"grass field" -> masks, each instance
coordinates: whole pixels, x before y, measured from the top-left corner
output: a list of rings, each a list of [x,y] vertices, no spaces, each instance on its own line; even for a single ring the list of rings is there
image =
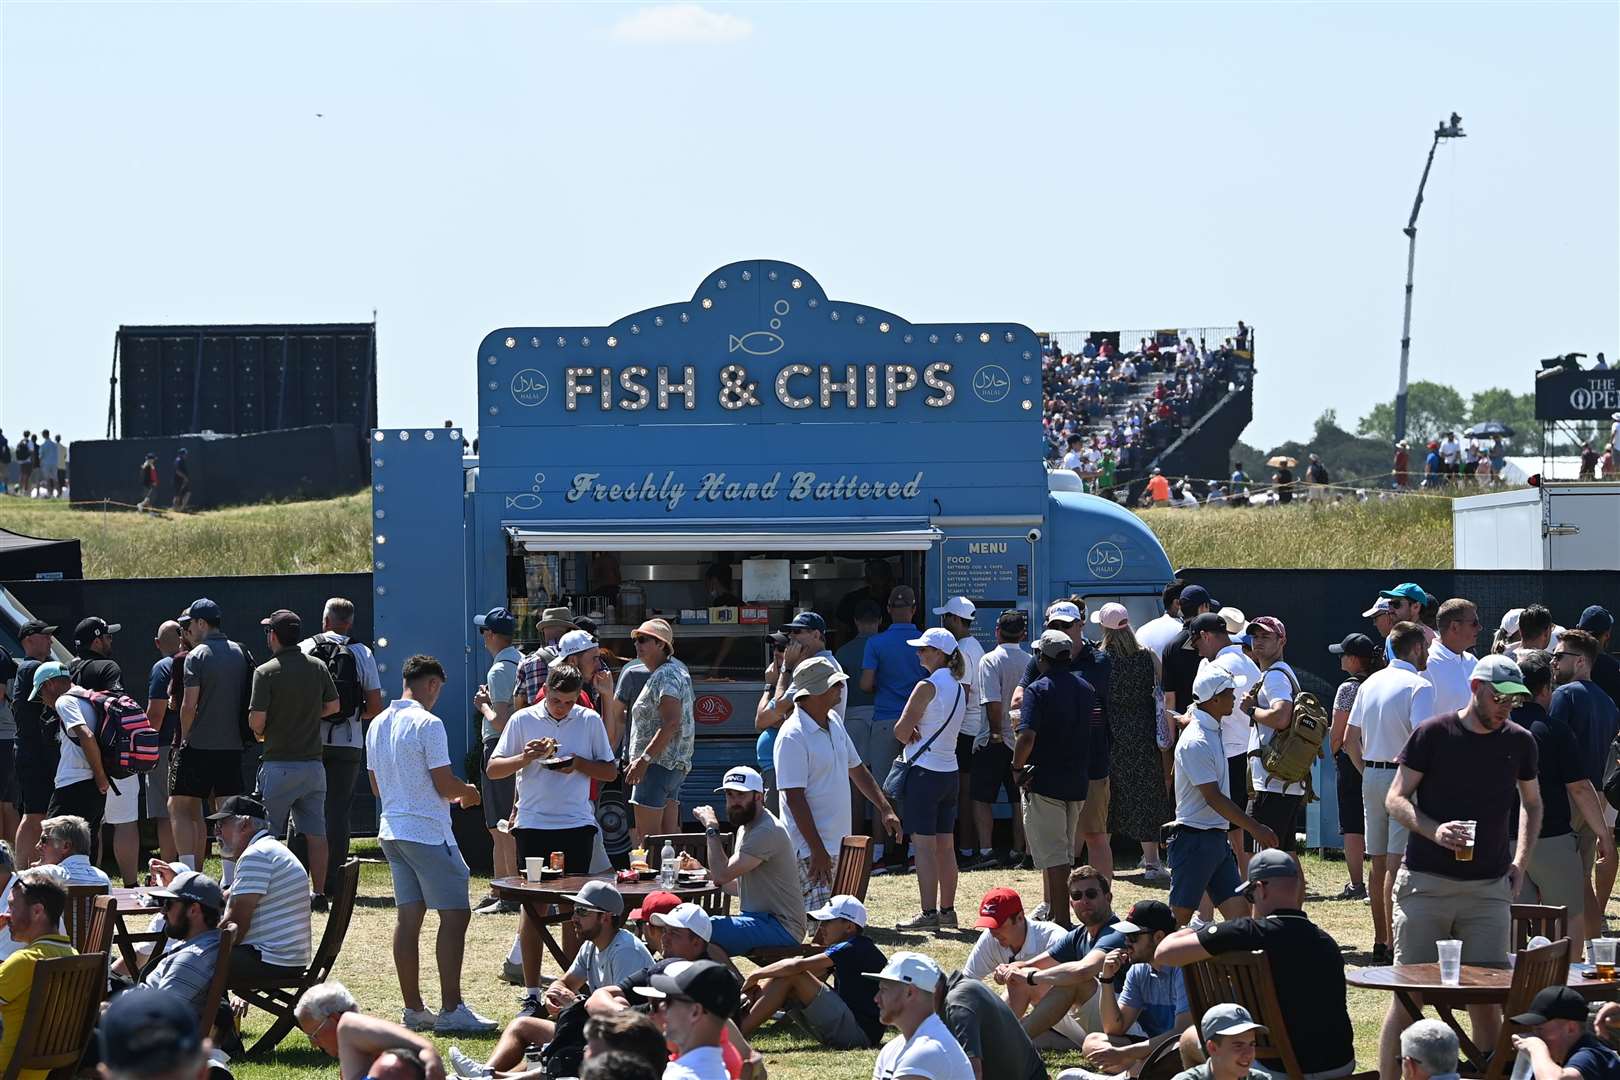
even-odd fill
[[[336,973],[369,1012],[396,1020],[403,1005],[390,959],[393,921],[390,878],[373,842],[356,842],[359,854],[368,860],[362,868],[361,897]],[[926,935],[886,929],[914,912],[917,904],[915,877],[873,878],[868,898],[874,939],[886,954],[901,949],[924,951],[948,969],[962,965],[976,933],[972,931]],[[781,1080],[867,1080],[876,1051],[848,1053],[824,1050],[788,1026],[766,1025],[754,1041],[766,1056],[770,1075]],[[518,992],[495,977],[515,930],[516,916],[474,916],[464,971],[465,996],[477,1011],[505,1022],[515,1014]],[[1337,893],[1347,880],[1343,863],[1307,854],[1304,859],[1309,889],[1307,913],[1339,942],[1349,965],[1367,964],[1372,941],[1369,910],[1363,903],[1321,900]],[[236,1073],[245,1080],[295,1080],[332,1075],[331,1063],[295,1032],[268,1061],[241,1064]],[[1355,1029],[1358,1061],[1363,1069],[1375,1067],[1378,1025],[1388,1003],[1385,995],[1351,988],[1349,1006]],[[1040,888],[1036,872],[1000,871],[962,874],[957,907],[966,918],[986,889],[1012,884],[1033,908]],[[1136,899],[1165,896],[1165,889],[1141,886],[1136,870],[1122,869],[1114,890],[1114,908],[1121,913]],[[423,984],[431,1007],[436,1007],[431,943],[432,917],[424,929]],[[1078,1054],[1049,1052],[1044,1056],[1053,1070],[1079,1064]],[[489,1051],[493,1039],[459,1040],[458,1045],[479,1057]],[[263,1015],[255,1013],[248,1020],[249,1033],[263,1029]],[[473,881],[474,896],[483,894],[483,881]],[[557,976],[557,969],[548,963],[547,978]],[[440,1040],[441,1054],[451,1041]]]
[[[1173,567],[1341,569],[1449,569],[1453,562],[1452,503],[1449,498],[1408,496],[1384,501],[1325,503],[1233,509],[1155,509],[1138,512],[1166,549]]]

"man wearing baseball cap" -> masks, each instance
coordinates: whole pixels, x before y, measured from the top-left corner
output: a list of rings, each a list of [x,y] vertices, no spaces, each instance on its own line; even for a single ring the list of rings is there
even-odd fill
[[[1605,608],[1599,605],[1592,605],[1583,610],[1577,623],[1577,628],[1593,635],[1597,640],[1599,648],[1598,658],[1592,666],[1591,680],[1601,688],[1616,704],[1620,706],[1620,661],[1610,651],[1615,621],[1614,616]]]
[[[1212,662],[1203,665],[1191,690],[1196,703],[1174,749],[1176,813],[1171,829],[1168,857],[1172,878],[1169,902],[1178,924],[1186,925],[1205,892],[1227,919],[1248,913],[1248,905],[1241,895],[1238,867],[1226,832],[1233,825],[1255,837],[1262,847],[1276,847],[1275,833],[1246,813],[1230,793],[1231,778],[1221,739],[1221,722],[1236,706],[1236,691],[1246,686],[1248,679]]]
[[[113,647],[113,637],[121,628],[120,624],[108,622],[96,615],[84,619],[77,625],[74,635],[74,650],[76,658],[71,667],[75,684],[89,690],[105,692],[122,692],[121,667],[111,658]]]
[[[822,1045],[842,1050],[873,1048],[881,1042],[883,1030],[870,981],[866,977],[884,969],[885,957],[865,932],[867,919],[866,907],[854,896],[839,894],[809,916],[817,921],[811,943],[822,951],[769,964],[750,973],[743,982],[745,1014],[738,1026],[749,1037],[778,1011],[784,1008],[804,1025]]]
[[[1168,906],[1158,901],[1142,901],[1133,906],[1130,917],[1112,928],[1125,937],[1128,945],[1108,953],[1098,974],[1102,1031],[1087,1034],[1081,1051],[1108,1074],[1131,1070],[1150,1055],[1162,1041],[1178,1038],[1193,1022],[1181,970],[1155,961],[1156,948],[1176,927],[1176,917]],[[1114,977],[1122,970],[1126,973],[1123,985],[1116,992]]]
[[[1286,731],[1293,721],[1294,697],[1299,685],[1296,674],[1283,658],[1287,642],[1287,631],[1282,621],[1274,616],[1261,616],[1247,623],[1246,629],[1251,639],[1254,663],[1264,672],[1261,679],[1250,686],[1245,696],[1254,725],[1250,741],[1253,751],[1264,752],[1281,731]],[[1271,828],[1278,838],[1281,851],[1292,851],[1305,794],[1304,783],[1286,784],[1266,772],[1260,756],[1250,755],[1250,780],[1254,791],[1247,808],[1249,815]]]
[[[1266,1028],[1254,1022],[1248,1011],[1241,1005],[1225,1003],[1213,1006],[1204,1012],[1197,1029],[1189,1029],[1182,1039],[1183,1057],[1189,1040],[1198,1047],[1205,1058],[1204,1062],[1178,1074],[1173,1080],[1270,1080],[1272,1073],[1254,1067],[1257,1034],[1268,1033]]]
[[[666,1066],[663,1080],[725,1080],[727,1075],[721,1043],[729,1018],[741,1005],[740,977],[729,967],[711,960],[700,960],[685,965],[678,973],[668,972],[651,977],[649,985],[636,992],[660,1003],[666,1039],[676,1048],[677,1056]]]
[[[1379,596],[1375,600],[1370,608],[1362,612],[1362,618],[1372,620],[1377,639],[1387,639],[1389,633],[1397,620],[1394,615],[1395,602],[1387,597]]]
[[[1508,719],[1516,706],[1530,696],[1516,663],[1495,653],[1480,660],[1472,670],[1469,703],[1459,712],[1442,714],[1417,724],[1399,755],[1399,769],[1386,801],[1390,816],[1410,831],[1405,869],[1396,883],[1394,963],[1435,963],[1438,939],[1461,939],[1463,963],[1494,963],[1510,949],[1510,906],[1524,878],[1543,819],[1534,736]],[[1395,1000],[1385,1018],[1380,1046],[1380,1069],[1393,1076],[1401,1031],[1415,1019]],[[1486,1045],[1495,1042],[1501,1016],[1494,1008],[1470,1007],[1475,1038]],[[1508,832],[1517,805],[1517,838]]]
[[[767,785],[767,806],[785,817],[786,811],[781,801],[781,781],[776,777],[775,744],[781,728],[795,710],[793,675],[807,659],[818,658],[842,673],[842,668],[826,640],[827,622],[815,611],[799,611],[793,619],[779,628],[772,641],[786,640],[780,651],[773,647],[764,674],[764,688],[756,710],[756,763]],[[832,706],[842,720],[846,715],[848,683],[839,682]],[[807,910],[824,902],[827,895],[819,894],[812,900],[807,898]]]
[[[570,607],[551,607],[543,610],[536,620],[536,627],[542,638],[541,645],[523,658],[516,671],[516,689],[514,695],[514,707],[520,709],[538,702],[544,695],[545,674],[551,665],[563,655],[559,648],[563,638],[579,629]]]
[[[1265,953],[1279,1002],[1283,1027],[1292,1032],[1310,1031],[1311,1038],[1296,1040],[1296,1052],[1305,1075],[1347,1075],[1354,1067],[1354,1036],[1348,1010],[1343,954],[1332,937],[1312,923],[1304,911],[1305,879],[1295,856],[1274,848],[1263,849],[1250,858],[1244,892],[1254,907],[1254,915],[1176,931],[1157,948],[1155,961],[1179,968],[1220,955],[1259,950]],[[1191,1031],[1182,1041],[1184,1060],[1196,1060],[1202,1045]],[[1266,1060],[1264,1066],[1276,1072],[1284,1071],[1281,1061]]]
[[[7,688],[17,728],[16,747],[16,772],[20,796],[21,820],[16,833],[17,852],[31,853],[39,837],[40,825],[46,815],[53,790],[59,752],[57,741],[45,728],[43,703],[32,697],[34,674],[40,665],[52,659],[53,636],[58,628],[37,620],[29,620],[18,629],[18,636],[23,652],[14,677]]]
[[[198,1007],[179,992],[143,984],[118,995],[107,1007],[98,1024],[98,1046],[102,1075],[109,1080],[200,1080],[210,1074],[208,1034],[198,1030]]]
[[[861,749],[863,761],[874,776],[886,778],[901,747],[893,731],[916,684],[929,676],[919,661],[915,649],[905,643],[917,636],[918,629],[914,622],[917,603],[915,592],[909,585],[894,586],[887,598],[888,626],[868,641],[862,663],[860,688],[873,695],[873,715],[870,745]],[[907,870],[905,837],[898,837],[885,847],[878,821],[872,821],[874,874]]]
[[[202,1010],[218,961],[220,939],[219,924],[224,908],[224,893],[212,877],[197,871],[186,871],[175,875],[166,888],[152,889],[149,894],[162,904],[164,931],[167,937],[182,944],[165,950],[156,965],[143,981],[144,985],[177,993],[198,1013]]]
[[[1380,592],[1379,597],[1389,601],[1391,626],[1401,622],[1411,622],[1422,627],[1425,639],[1425,650],[1437,636],[1436,632],[1421,620],[1423,609],[1433,603],[1433,598],[1416,583],[1408,582]],[[1386,660],[1396,659],[1392,640],[1386,636]]]
[[[932,1080],[975,1080],[974,1070],[958,1041],[936,1011],[937,994],[945,979],[935,960],[915,952],[895,953],[881,971],[868,976],[878,981],[876,999],[881,1023],[897,1029],[900,1037],[889,1041],[878,1054],[872,1077],[926,1077]]]
[[[958,766],[957,860],[959,869],[974,865],[990,855],[990,836],[979,836],[976,819],[969,811],[971,798],[970,784],[975,754],[988,745],[989,739],[983,716],[983,690],[979,670],[984,654],[983,646],[973,634],[972,626],[976,613],[975,605],[965,596],[952,596],[944,605],[931,610],[939,619],[940,625],[955,637],[964,662],[964,675],[960,681],[964,691],[966,709],[955,747]]]
[[[1026,916],[1020,894],[1012,887],[1000,886],[986,892],[980,903],[975,927],[981,931],[962,968],[965,976],[983,981],[991,979],[1003,965],[1024,964],[1044,955],[1061,941],[1067,932],[1064,926],[1054,922],[1030,919]],[[1007,980],[1008,1003],[1015,1015],[1021,1017],[1038,995],[1025,980]]]
[[[243,792],[243,760],[242,703],[248,697],[254,665],[250,652],[223,632],[221,607],[208,598],[198,598],[176,617],[193,643],[182,666],[183,691],[180,712],[179,741],[171,757],[169,811],[179,857],[194,868],[201,867],[208,848],[208,830],[204,820],[203,800],[226,798]],[[231,879],[227,871],[223,879],[228,885]]]
[[[1011,766],[1017,734],[1012,702],[1031,655],[1021,647],[1028,635],[1028,614],[1020,608],[1003,610],[996,622],[996,646],[986,653],[979,665],[979,683],[983,693],[983,709],[989,740],[974,756],[970,787],[972,811],[982,843],[989,843],[993,833],[993,806],[1004,789],[1012,812],[1011,849],[1001,849],[968,869],[1015,868],[1022,863],[1026,846],[1020,792]]]
[[[1539,990],[1532,1000],[1529,1011],[1511,1017],[1512,1022],[1532,1031],[1513,1037],[1514,1050],[1528,1054],[1535,1080],[1554,1080],[1574,1074],[1579,1077],[1611,1080],[1620,1074],[1620,1054],[1596,1037],[1590,1029],[1587,1003],[1579,992],[1567,986],[1555,985]]]
[[[505,607],[496,607],[481,615],[474,616],[473,623],[491,660],[485,680],[473,696],[473,705],[481,717],[482,767],[487,770],[488,762],[514,708],[518,670],[524,657],[512,644],[516,626],[515,618]],[[515,876],[517,872],[516,840],[511,833],[498,828],[499,823],[511,817],[515,799],[515,775],[496,780],[489,777],[486,770],[483,786],[484,819],[493,843],[493,877]],[[490,892],[476,909],[479,914],[518,913],[516,902],[501,899]]]
[[[797,857],[792,841],[778,819],[764,805],[764,782],[757,770],[738,765],[727,771],[717,792],[724,794],[728,822],[737,829],[734,853],[728,855],[721,840],[716,813],[709,805],[694,807],[693,814],[706,833],[706,861],[712,882],[738,898],[739,914],[712,918],[712,944],[728,957],[757,949],[796,946],[804,939],[806,915]]]

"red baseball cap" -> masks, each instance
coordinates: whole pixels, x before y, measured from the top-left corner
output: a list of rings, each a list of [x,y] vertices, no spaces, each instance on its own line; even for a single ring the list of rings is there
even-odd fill
[[[647,895],[643,900],[641,906],[631,912],[629,919],[636,921],[645,921],[655,914],[667,914],[682,903],[681,899],[674,894],[666,891],[655,891]]]
[[[1280,619],[1272,616],[1260,616],[1250,621],[1247,630],[1252,634],[1255,627],[1259,627],[1280,638],[1287,638],[1286,628]]]
[[[983,898],[979,907],[979,916],[975,923],[975,928],[999,928],[1012,918],[1023,913],[1021,897],[1017,891],[1008,887],[998,887],[987,892]]]

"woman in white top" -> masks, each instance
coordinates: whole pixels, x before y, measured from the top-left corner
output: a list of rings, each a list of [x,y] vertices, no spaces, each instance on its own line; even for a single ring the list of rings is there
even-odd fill
[[[958,921],[954,906],[957,878],[953,836],[958,810],[958,772],[954,745],[967,710],[960,680],[965,677],[965,661],[954,635],[942,628],[931,628],[906,643],[916,648],[927,678],[916,684],[894,729],[905,759],[912,763],[901,805],[902,828],[913,837],[921,902],[921,914],[897,924],[898,929],[957,928]]]

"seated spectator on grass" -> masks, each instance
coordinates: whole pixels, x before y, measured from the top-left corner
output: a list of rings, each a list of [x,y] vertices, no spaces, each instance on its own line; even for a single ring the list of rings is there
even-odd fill
[[[62,916],[67,904],[67,891],[56,871],[35,867],[13,876],[8,896],[10,929],[13,937],[22,946],[0,965],[0,1061],[10,1063],[23,1029],[31,995],[36,964],[41,960],[76,955],[76,951],[61,930]],[[23,1070],[17,1080],[46,1080],[46,1070]]]
[[[940,1016],[940,1000],[945,978],[934,960],[917,952],[897,952],[882,971],[868,976],[878,981],[877,1002],[881,1022],[897,1029],[898,1037],[890,1040],[877,1055],[871,1080],[917,1077],[932,1080],[979,1080],[961,1045]]]
[[[1413,1024],[1402,1033],[1400,1044],[1401,1080],[1454,1080],[1458,1077],[1459,1044],[1456,1034],[1442,1021],[1435,1019],[1424,1019]]]
[[[585,1026],[586,1049],[584,1055],[588,1070],[591,1061],[607,1056],[632,1058],[644,1065],[653,1077],[660,1077],[668,1061],[667,1044],[661,1031],[645,1013],[629,1010],[620,1010],[609,1014],[590,1017]]]
[[[1065,937],[1068,931],[1057,923],[1027,918],[1018,891],[1008,887],[998,887],[987,892],[981,901],[975,926],[982,931],[963,966],[962,973],[970,978],[984,980],[994,977],[1000,969],[1045,955]],[[1015,1016],[1022,1017],[1032,1001],[1040,997],[1024,979],[997,979],[1007,986],[1008,1002]]]
[[[66,872],[69,885],[98,885],[111,887],[110,877],[91,862],[92,836],[90,827],[84,818],[74,815],[63,815],[45,819],[42,823],[37,852],[41,864],[58,865]]]
[[[665,1037],[678,1053],[663,1072],[664,1080],[725,1080],[729,1076],[721,1046],[729,1020],[741,1004],[741,980],[731,968],[709,959],[689,963],[681,971],[653,976],[648,986],[638,989],[637,993],[658,1003],[658,1011],[663,1016]]]
[[[1177,968],[1157,963],[1154,958],[1157,947],[1176,927],[1176,920],[1167,904],[1152,900],[1140,902],[1132,908],[1133,921],[1122,921],[1113,928],[1126,938],[1127,946],[1109,951],[1098,973],[1102,1031],[1087,1034],[1081,1051],[1103,1074],[1134,1073],[1162,1041],[1178,1038],[1192,1022],[1182,972]],[[1115,993],[1114,976],[1124,970],[1124,985]]]
[[[401,1049],[412,1051],[423,1067],[427,1080],[445,1080],[444,1066],[432,1042],[399,1025],[363,1014],[353,996],[342,983],[331,981],[309,988],[295,1006],[296,1021],[311,1043],[339,1062],[341,1080],[381,1080],[371,1069],[381,1055]]]
[[[1266,1028],[1254,1022],[1247,1010],[1240,1005],[1228,1003],[1213,1006],[1205,1012],[1200,1021],[1194,1041],[1199,1043],[1204,1061],[1176,1075],[1175,1080],[1271,1080],[1272,1074],[1255,1066],[1256,1034],[1268,1032]]]
[[[202,1080],[213,1071],[226,1078],[230,1074],[223,1069],[210,1070],[210,1043],[198,1027],[198,1016],[181,994],[142,986],[119,995],[106,1009],[98,1028],[99,1070],[100,1080]]]
[[[1006,1001],[977,979],[956,971],[935,991],[939,1001],[936,1009],[967,1056],[976,1080],[983,1080],[987,1077],[1011,1080],[1047,1080],[1048,1072],[1038,1052]]]
[[[1596,1038],[1589,1028],[1586,1002],[1579,992],[1567,986],[1546,986],[1532,1000],[1529,1012],[1510,1017],[1513,1023],[1531,1029],[1528,1033],[1512,1037],[1515,1050],[1528,1054],[1535,1080],[1613,1080],[1620,1075],[1620,1054]]]
[[[870,983],[863,977],[883,970],[886,958],[865,933],[867,917],[864,905],[852,895],[837,895],[825,907],[809,914],[817,923],[812,943],[823,951],[808,956],[785,959],[754,970],[742,983],[746,1011],[739,1027],[749,1036],[781,1009],[800,1022],[820,1044],[841,1050],[874,1048],[881,1042],[883,1030]],[[830,987],[823,981],[830,976],[833,982]]]
[[[572,923],[582,944],[569,969],[547,987],[538,1004],[525,1000],[523,1015],[538,1016],[537,1004],[554,1017],[576,1001],[582,1000],[601,987],[621,983],[624,978],[652,964],[652,957],[642,942],[622,926],[625,914],[623,897],[615,887],[605,881],[590,881],[577,893],[567,898],[574,906]],[[548,1021],[541,1019],[539,1026],[543,1033],[537,1044],[550,1043],[553,1030]]]
[[[1069,905],[1079,925],[1044,952],[1027,961],[998,967],[995,980],[1011,987],[1020,981],[1027,985],[1035,1008],[1022,1020],[1026,1031],[1044,1047],[1079,1048],[1088,1033],[1101,1030],[1100,1002],[1096,994],[1097,976],[1109,951],[1127,946],[1126,938],[1113,929],[1121,921],[1111,908],[1112,895],[1108,881],[1097,869],[1087,864],[1072,871],[1068,883]],[[1116,990],[1124,983],[1122,973],[1116,978]]]
[[[764,779],[753,769],[742,765],[727,771],[717,792],[725,795],[727,821],[738,830],[734,853],[728,856],[721,842],[715,810],[708,806],[694,807],[693,816],[705,830],[707,862],[712,882],[739,899],[740,914],[714,918],[712,944],[727,957],[746,953],[758,948],[795,946],[803,940],[807,922],[799,863],[792,840],[776,816],[764,804]]]

